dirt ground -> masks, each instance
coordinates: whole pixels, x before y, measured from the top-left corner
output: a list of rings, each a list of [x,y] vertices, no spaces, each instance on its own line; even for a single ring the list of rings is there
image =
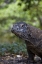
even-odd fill
[[[17,56],[13,54],[11,55],[7,54],[9,55],[1,56],[0,57],[0,64],[28,64],[28,63],[24,62],[20,62],[18,63],[18,59],[19,60],[23,59],[23,57],[18,55]],[[42,63],[38,63],[40,62],[36,63],[34,64],[42,64]],[[31,64],[32,64],[34,63],[29,63]]]
[[[18,63],[18,60],[21,60],[23,57],[19,55],[10,54],[12,55],[7,54],[4,56],[0,56],[0,64],[26,64],[25,62],[20,62]]]

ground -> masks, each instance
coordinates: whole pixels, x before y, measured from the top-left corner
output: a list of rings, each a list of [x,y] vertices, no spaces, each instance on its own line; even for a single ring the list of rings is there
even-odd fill
[[[0,64],[28,64],[29,63],[21,62],[19,63],[17,62],[18,60],[25,59],[27,58],[27,56],[24,57],[19,55],[15,55],[15,54],[9,54],[8,52],[5,56],[0,56]],[[42,64],[42,63],[40,63],[38,62],[37,64]],[[32,62],[31,64],[33,64]],[[19,56],[17,57],[17,56]],[[36,63],[35,64],[36,64]]]
[[[20,60],[24,57],[20,57],[20,58],[13,54],[7,54],[4,56],[0,56],[0,64],[24,64],[22,63],[26,64],[27,63],[23,62],[18,63],[17,60]]]

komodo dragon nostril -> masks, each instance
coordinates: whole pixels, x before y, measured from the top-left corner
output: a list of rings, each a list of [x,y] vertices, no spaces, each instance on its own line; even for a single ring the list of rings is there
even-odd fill
[[[18,30],[19,29],[18,25],[16,29]]]

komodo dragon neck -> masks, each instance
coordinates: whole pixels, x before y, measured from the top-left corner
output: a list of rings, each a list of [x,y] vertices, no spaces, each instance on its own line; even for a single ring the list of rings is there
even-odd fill
[[[29,28],[29,34],[27,34],[28,36],[27,42],[28,41],[33,45],[37,47],[38,46],[41,44],[42,44],[42,30],[39,29],[29,25],[27,31]]]

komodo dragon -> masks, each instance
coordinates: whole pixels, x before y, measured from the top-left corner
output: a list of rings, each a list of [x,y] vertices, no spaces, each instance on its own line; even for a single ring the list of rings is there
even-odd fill
[[[39,58],[40,56],[42,60],[42,30],[39,29],[30,25],[25,23],[26,22],[18,22],[14,24],[13,25],[13,26],[11,30],[12,32],[13,33],[20,38],[23,38],[21,39],[25,40],[26,45],[27,47],[27,51],[29,55],[29,59],[31,60],[35,60],[34,59],[35,54],[39,56]]]

